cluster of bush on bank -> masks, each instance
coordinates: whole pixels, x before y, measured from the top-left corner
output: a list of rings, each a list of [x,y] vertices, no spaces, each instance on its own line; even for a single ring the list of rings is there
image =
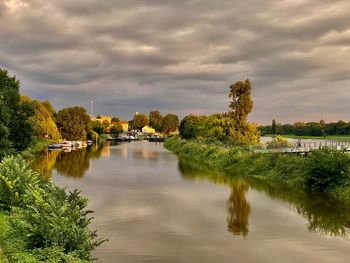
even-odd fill
[[[26,162],[20,157],[5,157],[0,164],[0,227],[1,233],[0,240],[0,244],[5,255],[10,262],[92,262],[92,250],[104,241],[96,239],[96,233],[89,230],[90,219],[88,216],[92,211],[85,209],[89,201],[85,198],[81,197],[78,191],[70,192],[68,195],[65,190],[53,184],[52,182],[43,180],[39,174],[31,170]]]
[[[203,163],[210,167],[221,171],[243,175],[252,176],[263,179],[282,182],[288,185],[314,191],[331,193],[333,195],[342,199],[350,200],[350,156],[344,152],[330,149],[325,149],[315,150],[305,156],[289,154],[268,153],[268,154],[257,153],[250,151],[246,148],[238,146],[227,148],[200,143],[194,140],[190,141],[177,138],[170,138],[165,143],[166,148],[180,156],[188,159]]]

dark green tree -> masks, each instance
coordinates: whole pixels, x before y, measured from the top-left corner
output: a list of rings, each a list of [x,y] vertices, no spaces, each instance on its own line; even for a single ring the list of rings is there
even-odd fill
[[[151,111],[149,115],[149,120],[150,126],[154,128],[157,132],[161,131],[161,126],[163,118],[163,117],[158,110],[154,110],[156,111]]]
[[[274,136],[275,135],[277,134],[277,127],[275,119],[272,120],[272,124],[271,131]]]
[[[14,148],[18,151],[22,151],[26,149],[30,144],[33,140],[34,135],[35,131],[32,125],[29,121],[29,118],[33,116],[35,112],[35,108],[30,103],[24,102],[19,102],[15,110],[15,113],[12,118],[9,126],[11,131],[9,137],[10,141],[11,141]]]
[[[7,71],[0,69],[0,157],[9,152],[13,148],[20,151],[26,148],[32,140],[33,134],[33,129],[27,119],[33,114],[33,108],[29,105],[25,103],[20,103],[19,82],[15,77],[10,77]]]
[[[120,119],[118,117],[114,116],[113,118],[112,116],[111,122],[115,124],[115,123],[119,123],[120,121]]]
[[[147,115],[146,115],[142,113],[140,114],[135,114],[133,120],[133,128],[136,129],[140,129],[145,126],[149,124],[149,121]]]
[[[110,134],[115,138],[117,138],[123,131],[123,129],[120,123],[118,123],[114,125],[110,128]]]
[[[162,132],[167,133],[167,134],[173,132],[177,131],[179,127],[180,123],[178,118],[179,117],[173,114],[168,114],[163,118],[161,128],[162,126]]]
[[[99,121],[92,121],[91,124],[91,129],[98,134],[100,134],[98,135],[104,134],[104,125]]]
[[[90,118],[85,109],[76,105],[75,107],[66,108],[61,110],[57,113],[57,117],[56,122],[59,129],[63,138],[70,140],[86,140],[89,126]]]

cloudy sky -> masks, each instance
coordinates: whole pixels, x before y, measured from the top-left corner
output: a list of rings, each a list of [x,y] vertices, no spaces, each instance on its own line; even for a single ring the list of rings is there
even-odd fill
[[[129,120],[135,111],[148,112],[152,109],[159,109],[163,113],[173,112],[183,116],[190,113],[199,114],[227,111],[228,88],[231,83],[249,78],[253,85],[254,110],[249,119],[259,123],[269,123],[273,117],[282,122],[307,121],[324,119],[330,121],[341,119],[350,121],[350,1],[324,0],[105,0],[0,0],[0,67],[7,69],[21,80],[22,92],[35,98],[51,100],[57,109],[76,104],[89,108],[91,99],[95,101],[95,113],[117,115]]]

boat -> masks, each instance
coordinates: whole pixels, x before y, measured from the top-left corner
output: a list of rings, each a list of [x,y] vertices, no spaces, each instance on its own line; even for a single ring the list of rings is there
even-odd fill
[[[56,143],[57,144],[52,144],[48,146],[48,149],[60,149],[64,147],[60,144]]]
[[[73,144],[71,141],[65,141],[59,144],[63,145],[62,146],[62,147],[67,148],[72,148]]]

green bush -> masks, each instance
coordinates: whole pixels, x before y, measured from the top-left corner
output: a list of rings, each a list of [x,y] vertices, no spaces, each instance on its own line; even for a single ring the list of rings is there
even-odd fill
[[[332,188],[343,185],[349,181],[350,177],[349,166],[350,168],[350,159],[349,155],[344,152],[336,150],[326,148],[324,149],[316,150],[311,153],[308,157],[307,174],[307,185],[311,190],[318,191],[326,191]]]
[[[96,240],[96,233],[89,230],[90,219],[88,216],[92,211],[87,210],[88,199],[80,196],[80,192],[76,190],[67,194],[64,189],[55,186],[52,182],[42,180],[39,174],[32,171],[22,157],[6,157],[0,164],[0,204],[9,212],[9,229],[6,233],[5,239],[12,240],[11,244],[6,246],[5,253],[12,262],[34,262],[42,261],[47,262],[88,262],[92,261],[91,251],[106,240]]]

